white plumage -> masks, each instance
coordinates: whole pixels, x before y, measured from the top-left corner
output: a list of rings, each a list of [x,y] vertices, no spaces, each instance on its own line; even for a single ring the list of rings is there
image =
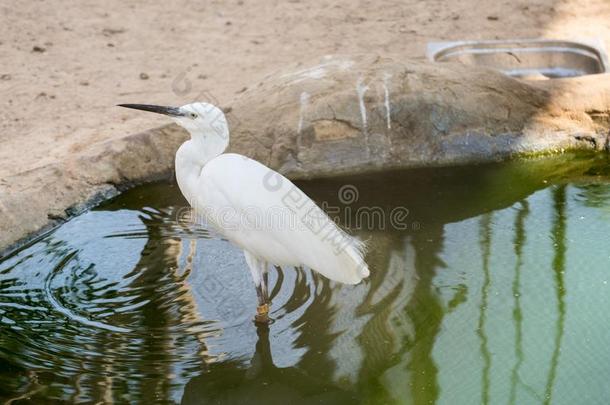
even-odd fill
[[[347,235],[308,197],[286,178],[256,161],[237,154],[223,154],[206,163],[200,175],[197,189],[201,191],[190,202],[195,208],[203,207],[203,215],[227,238],[255,257],[280,266],[306,266],[333,280],[354,285],[369,274],[362,258],[362,245]],[[273,175],[273,184],[267,181]]]
[[[363,257],[364,244],[343,231],[307,196],[287,178],[256,161],[241,155],[231,153],[223,154],[229,143],[229,131],[225,115],[217,107],[204,103],[194,103],[178,108],[128,104],[122,106],[161,113],[172,116],[177,123],[189,131],[191,138],[180,147],[176,155],[176,175],[180,189],[198,215],[202,215],[222,235],[243,249],[256,286],[259,299],[258,321],[267,321],[268,293],[266,282],[269,263],[282,266],[306,266],[332,280],[355,285],[370,274]]]

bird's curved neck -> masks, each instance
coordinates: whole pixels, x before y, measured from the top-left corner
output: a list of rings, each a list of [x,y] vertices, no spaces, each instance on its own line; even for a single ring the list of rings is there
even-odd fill
[[[176,154],[175,163],[176,176],[178,184],[183,194],[192,205],[192,197],[188,191],[197,189],[196,184],[199,180],[203,167],[211,160],[220,155],[225,151],[228,145],[228,136],[222,137],[216,135],[208,137],[201,136],[195,137],[183,143],[179,148]]]

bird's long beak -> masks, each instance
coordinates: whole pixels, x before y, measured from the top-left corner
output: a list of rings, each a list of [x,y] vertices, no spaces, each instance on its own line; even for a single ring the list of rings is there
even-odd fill
[[[117,106],[128,108],[146,111],[167,115],[173,117],[177,117],[186,115],[177,107],[173,107],[153,105],[141,104],[120,104]]]

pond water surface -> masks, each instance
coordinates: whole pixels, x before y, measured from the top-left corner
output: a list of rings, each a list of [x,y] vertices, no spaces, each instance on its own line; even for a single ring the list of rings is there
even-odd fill
[[[301,187],[352,232],[367,241],[371,279],[355,287],[330,282],[308,270],[286,268],[270,271],[273,325],[257,328],[252,321],[257,299],[242,252],[201,225],[193,224],[177,187],[167,182],[139,187],[72,220],[0,262],[0,398],[11,403],[103,402],[128,403],[250,403],[273,404],[326,403],[470,404],[477,403],[540,404],[608,403],[610,390],[610,164],[607,156],[568,155],[483,166],[420,170],[300,183]]]

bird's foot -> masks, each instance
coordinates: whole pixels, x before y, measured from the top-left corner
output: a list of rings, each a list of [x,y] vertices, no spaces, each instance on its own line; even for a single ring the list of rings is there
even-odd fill
[[[269,312],[269,305],[270,304],[267,303],[260,305],[257,308],[257,313],[255,316],[255,322],[258,323],[266,324],[270,323]]]

